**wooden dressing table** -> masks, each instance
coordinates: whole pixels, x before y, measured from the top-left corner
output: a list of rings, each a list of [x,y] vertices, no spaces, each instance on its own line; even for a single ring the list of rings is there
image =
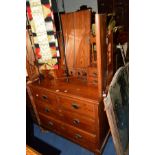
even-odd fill
[[[62,15],[62,22],[65,44],[66,42],[66,57],[69,75],[69,83],[66,79],[65,72],[63,49],[61,45],[61,38],[59,38],[61,57],[59,60],[59,70],[52,72],[54,76],[50,79],[47,74],[42,81],[35,80],[34,75],[38,75],[38,73],[34,62],[31,62],[32,58],[30,59],[27,54],[27,69],[29,76],[29,80],[27,83],[27,90],[30,97],[32,106],[39,125],[43,128],[53,132],[70,140],[93,152],[97,155],[101,155],[104,146],[108,138],[109,132],[109,127],[105,111],[104,112],[103,93],[106,90],[107,84],[107,60],[106,29],[106,15],[94,14],[94,21],[92,19],[92,13],[90,9]],[[95,35],[92,35],[91,28],[92,20],[95,24]],[[27,47],[30,47],[28,40],[29,40],[29,36],[27,34]],[[32,52],[31,48],[27,49],[30,57]],[[33,64],[30,68],[29,64]]]

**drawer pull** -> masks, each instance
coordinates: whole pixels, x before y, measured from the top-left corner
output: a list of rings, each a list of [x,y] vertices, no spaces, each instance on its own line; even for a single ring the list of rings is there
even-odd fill
[[[75,138],[78,139],[82,139],[82,136],[79,134],[75,134]]]
[[[37,97],[40,95],[36,94],[36,98]]]
[[[50,126],[53,126],[54,125],[53,122],[48,122],[49,127]]]
[[[47,108],[45,108],[45,112],[47,112],[47,113],[51,111]]]
[[[79,109],[79,105],[76,103],[72,103],[72,107],[75,109]]]
[[[48,98],[48,97],[44,95],[43,94],[42,99],[47,100]]]
[[[79,124],[80,122],[80,120],[78,119],[74,119],[73,122],[75,124]]]

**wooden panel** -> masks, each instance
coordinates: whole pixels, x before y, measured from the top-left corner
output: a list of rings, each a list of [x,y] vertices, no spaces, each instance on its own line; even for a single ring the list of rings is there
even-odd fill
[[[105,14],[103,15],[96,14],[95,16],[96,28],[95,27],[96,31],[96,40],[97,56],[97,60],[98,76],[98,91],[100,99],[101,100],[102,100],[102,96],[104,89],[105,91],[106,85],[106,79],[107,63],[107,58],[106,41],[106,16]]]
[[[96,77],[88,76],[88,85],[92,85],[97,86],[98,82],[98,78]]]
[[[74,22],[73,24],[74,20],[74,16],[73,13],[69,13],[67,14],[62,14],[61,16],[62,22],[63,32],[65,43],[65,50],[67,63],[68,67],[71,67],[72,69],[74,62]]]
[[[95,133],[95,120],[87,118],[88,117],[84,117],[81,115],[75,114],[77,113],[72,113],[72,114],[71,116],[70,112],[64,111],[62,111],[62,114],[64,118],[65,122],[66,122],[73,126],[84,130],[92,133]]]
[[[98,75],[97,71],[97,67],[89,67],[88,70],[88,76],[97,77]]]
[[[89,10],[86,10],[84,11],[75,12],[74,15],[74,19],[75,37],[75,57],[76,59],[75,64],[75,68],[83,68],[88,67],[88,66],[90,63],[90,37],[91,19],[91,11]]]
[[[89,10],[84,10],[86,11],[81,11],[72,13],[62,14],[61,18],[62,20],[63,32],[65,40],[67,64],[69,68],[69,71],[73,69],[80,68],[85,68],[89,66],[90,62],[90,37],[91,19],[91,11]]]
[[[60,103],[62,108],[68,110],[73,111],[71,112],[76,112],[83,115],[93,118],[95,118],[95,115],[94,104],[90,104],[87,102],[81,101],[76,99],[72,99],[63,97],[59,97],[59,103]]]
[[[113,70],[114,66],[113,61],[113,47],[114,49],[113,44],[113,30],[109,30],[107,37],[108,38],[107,53],[107,72],[108,70],[107,84],[109,85],[112,79],[114,73]]]
[[[28,29],[26,32],[26,68],[29,80],[33,80],[32,81],[36,79],[37,78],[39,73],[38,72],[37,68],[35,64],[35,59],[34,54],[32,48],[31,42],[30,41],[30,37],[28,33]]]

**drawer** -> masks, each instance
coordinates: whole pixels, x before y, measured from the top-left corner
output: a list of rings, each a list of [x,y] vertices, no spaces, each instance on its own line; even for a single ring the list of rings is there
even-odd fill
[[[89,67],[88,70],[88,76],[95,77],[97,78],[98,74],[97,72],[97,68],[95,67]]]
[[[95,122],[94,120],[87,117],[83,117],[80,115],[73,113],[72,114],[68,112],[64,111],[62,111],[63,118],[65,121],[66,122],[71,125],[80,129],[93,133],[95,133]]]
[[[98,83],[98,79],[99,78],[95,77],[88,76],[87,80],[88,78],[88,84],[97,85]]]
[[[88,102],[75,99],[73,99],[62,97],[59,96],[58,100],[62,109],[66,110],[70,110],[71,111],[74,113],[78,113],[83,115],[84,116],[89,116],[87,117],[95,118],[95,115],[94,104]]]
[[[96,135],[92,134],[89,133],[84,131],[85,130],[80,130],[74,127],[68,125],[64,125],[65,131],[67,131],[65,134],[68,138],[78,143],[79,144],[84,145],[82,144],[87,144],[87,145],[91,144],[95,144],[96,142]]]
[[[37,100],[52,104],[53,103],[54,105],[57,101],[56,95],[50,92],[45,89],[42,89],[35,87],[32,88],[34,98]]]
[[[59,110],[59,106],[56,104],[49,104],[45,102],[36,101],[36,105],[37,111],[45,115],[56,118],[57,119],[63,119],[63,116]]]

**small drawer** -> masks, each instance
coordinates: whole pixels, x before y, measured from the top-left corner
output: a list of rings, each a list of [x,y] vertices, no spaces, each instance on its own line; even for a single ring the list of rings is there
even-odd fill
[[[72,112],[72,116],[69,112],[65,111],[62,111],[62,112],[64,119],[66,122],[67,123],[73,126],[86,131],[93,133],[95,133],[95,122],[94,120],[87,117],[83,117],[80,115],[73,113]]]
[[[99,78],[95,77],[88,76],[88,84],[95,85],[99,84],[98,83],[98,79]]]
[[[68,98],[62,97],[61,98],[59,95],[58,100],[62,109],[63,111],[63,109],[66,110],[70,110],[77,113],[84,115],[82,116],[87,116],[93,118],[95,118],[95,115],[94,104],[88,102],[75,99]]]
[[[89,67],[88,70],[88,76],[94,77],[98,77],[97,68],[95,67]]]
[[[36,107],[39,113],[40,111],[41,113],[51,117],[53,117],[57,119],[63,119],[63,115],[62,114],[60,110],[59,112],[59,108],[57,104],[49,104],[45,102],[36,101]]]
[[[56,103],[57,101],[56,95],[50,92],[45,89],[41,89],[36,87],[31,88],[33,89],[32,92],[33,90],[33,94],[36,100],[42,101],[48,103],[53,104],[51,103]]]

